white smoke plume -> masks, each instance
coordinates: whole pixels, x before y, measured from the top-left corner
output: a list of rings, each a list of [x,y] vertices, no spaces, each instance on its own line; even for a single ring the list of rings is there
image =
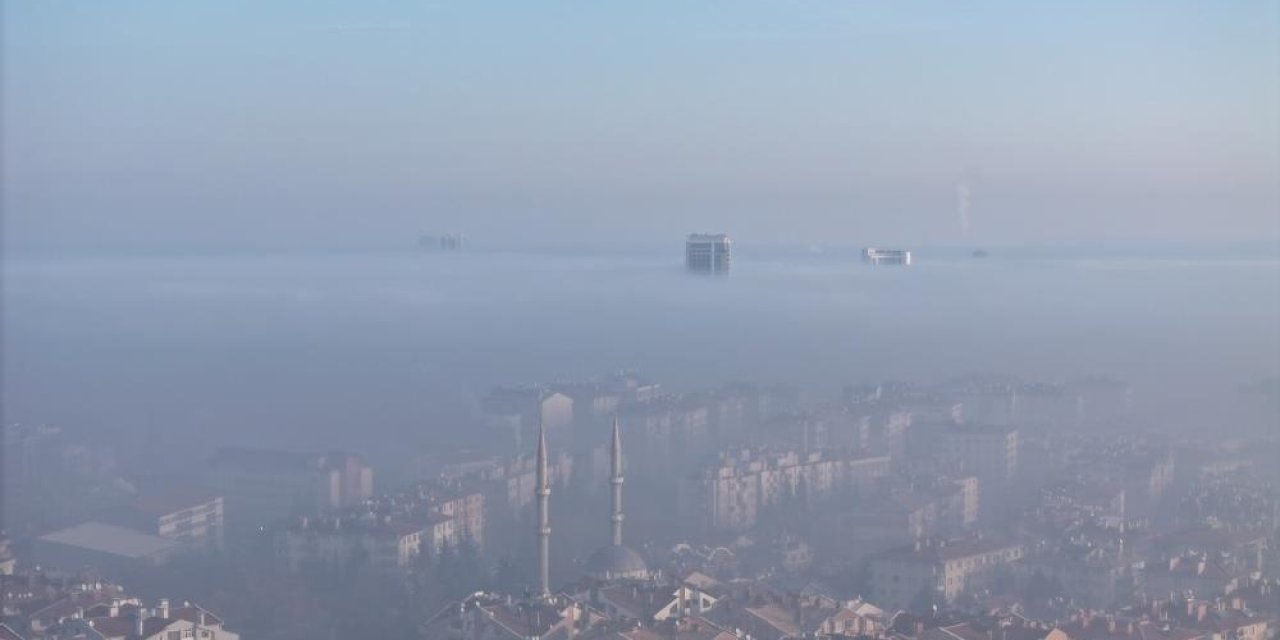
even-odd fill
[[[959,218],[960,230],[962,236],[968,236],[970,225],[970,186],[967,180],[958,183],[956,188],[957,210]]]

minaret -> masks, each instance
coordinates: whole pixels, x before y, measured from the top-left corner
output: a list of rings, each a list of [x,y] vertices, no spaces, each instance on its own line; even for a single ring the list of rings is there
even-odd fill
[[[536,456],[536,484],[538,531],[538,569],[539,583],[537,595],[539,599],[546,599],[550,597],[549,579],[549,539],[551,530],[549,519],[549,498],[551,491],[548,475],[547,454],[545,427],[540,421],[539,428],[539,438]]]
[[[622,546],[622,529],[624,517],[622,509],[622,487],[624,480],[622,472],[622,454],[618,419],[615,415],[613,426],[611,452],[612,468],[610,482],[612,490],[612,512],[611,516],[612,542],[614,546]]]

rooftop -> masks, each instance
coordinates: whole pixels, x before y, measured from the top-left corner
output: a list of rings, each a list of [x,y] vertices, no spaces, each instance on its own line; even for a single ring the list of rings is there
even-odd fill
[[[87,522],[41,536],[40,541],[57,543],[130,558],[144,558],[163,554],[181,546],[180,542],[100,522]]]

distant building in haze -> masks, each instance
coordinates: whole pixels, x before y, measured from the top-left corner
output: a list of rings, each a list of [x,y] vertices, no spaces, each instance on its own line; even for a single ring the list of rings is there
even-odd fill
[[[102,513],[103,521],[197,546],[217,548],[221,546],[224,521],[223,497],[197,489],[170,488],[165,490],[144,492],[127,505],[112,508]]]
[[[458,233],[450,233],[441,235],[424,235],[419,238],[419,247],[425,250],[448,251],[456,251],[465,247],[466,243],[466,237]]]
[[[1011,572],[1011,565],[1023,557],[1024,551],[1022,545],[997,539],[971,538],[956,540],[938,540],[927,538],[918,540],[913,544],[881,553],[870,560],[871,586],[874,601],[884,607],[905,608],[924,593],[935,602],[951,602],[963,592],[976,592],[989,587],[1001,574]]]
[[[731,262],[732,242],[726,234],[695,234],[688,235],[686,242],[686,268],[691,271],[710,273],[726,273],[730,270]]]
[[[372,469],[357,455],[346,453],[317,454],[238,448],[226,448],[217,452],[208,463],[209,482],[225,499],[227,529],[240,532],[253,529],[271,522],[353,506],[373,495]]]
[[[129,571],[141,567],[162,565],[185,549],[185,545],[179,541],[101,522],[86,522],[44,535],[32,541],[30,554],[33,562],[41,566],[72,570],[88,567],[94,567],[110,573]]]
[[[910,251],[906,250],[901,250],[870,248],[863,249],[863,261],[868,264],[876,266],[881,266],[885,265],[894,266],[910,266],[912,263],[912,255]]]
[[[835,455],[831,452],[798,453],[794,451],[774,452],[745,449],[722,453],[717,462],[696,474],[684,488],[682,502],[689,516],[701,519],[711,530],[728,531],[746,531],[758,523],[762,509],[778,504],[788,497],[800,496],[802,484],[804,498],[817,498],[846,490],[861,495],[869,494],[883,477],[888,476],[890,459],[884,456]]]
[[[493,389],[481,402],[484,421],[494,429],[509,431],[512,435],[516,451],[523,451],[525,440],[533,435],[540,425],[554,432],[571,426],[574,421],[574,398],[544,386],[510,388],[502,387]]]

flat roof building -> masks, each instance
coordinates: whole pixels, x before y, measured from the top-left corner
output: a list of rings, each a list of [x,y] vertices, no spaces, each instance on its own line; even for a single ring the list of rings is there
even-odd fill
[[[912,256],[911,252],[907,250],[887,249],[881,249],[872,247],[863,249],[863,261],[868,264],[876,266],[886,265],[899,266],[910,266],[912,263]]]
[[[732,242],[726,234],[705,234],[695,233],[688,236],[686,242],[686,268],[691,271],[710,273],[726,273],[730,270],[731,262]]]
[[[129,504],[104,511],[99,517],[103,521],[186,543],[216,548],[221,545],[224,515],[223,498],[205,490],[189,487],[168,487],[163,489],[144,491]]]
[[[159,565],[184,548],[184,544],[176,540],[144,533],[116,525],[90,521],[47,534],[36,539],[32,546],[33,560],[40,565],[72,570],[88,566],[109,570],[135,567],[141,565]]]

